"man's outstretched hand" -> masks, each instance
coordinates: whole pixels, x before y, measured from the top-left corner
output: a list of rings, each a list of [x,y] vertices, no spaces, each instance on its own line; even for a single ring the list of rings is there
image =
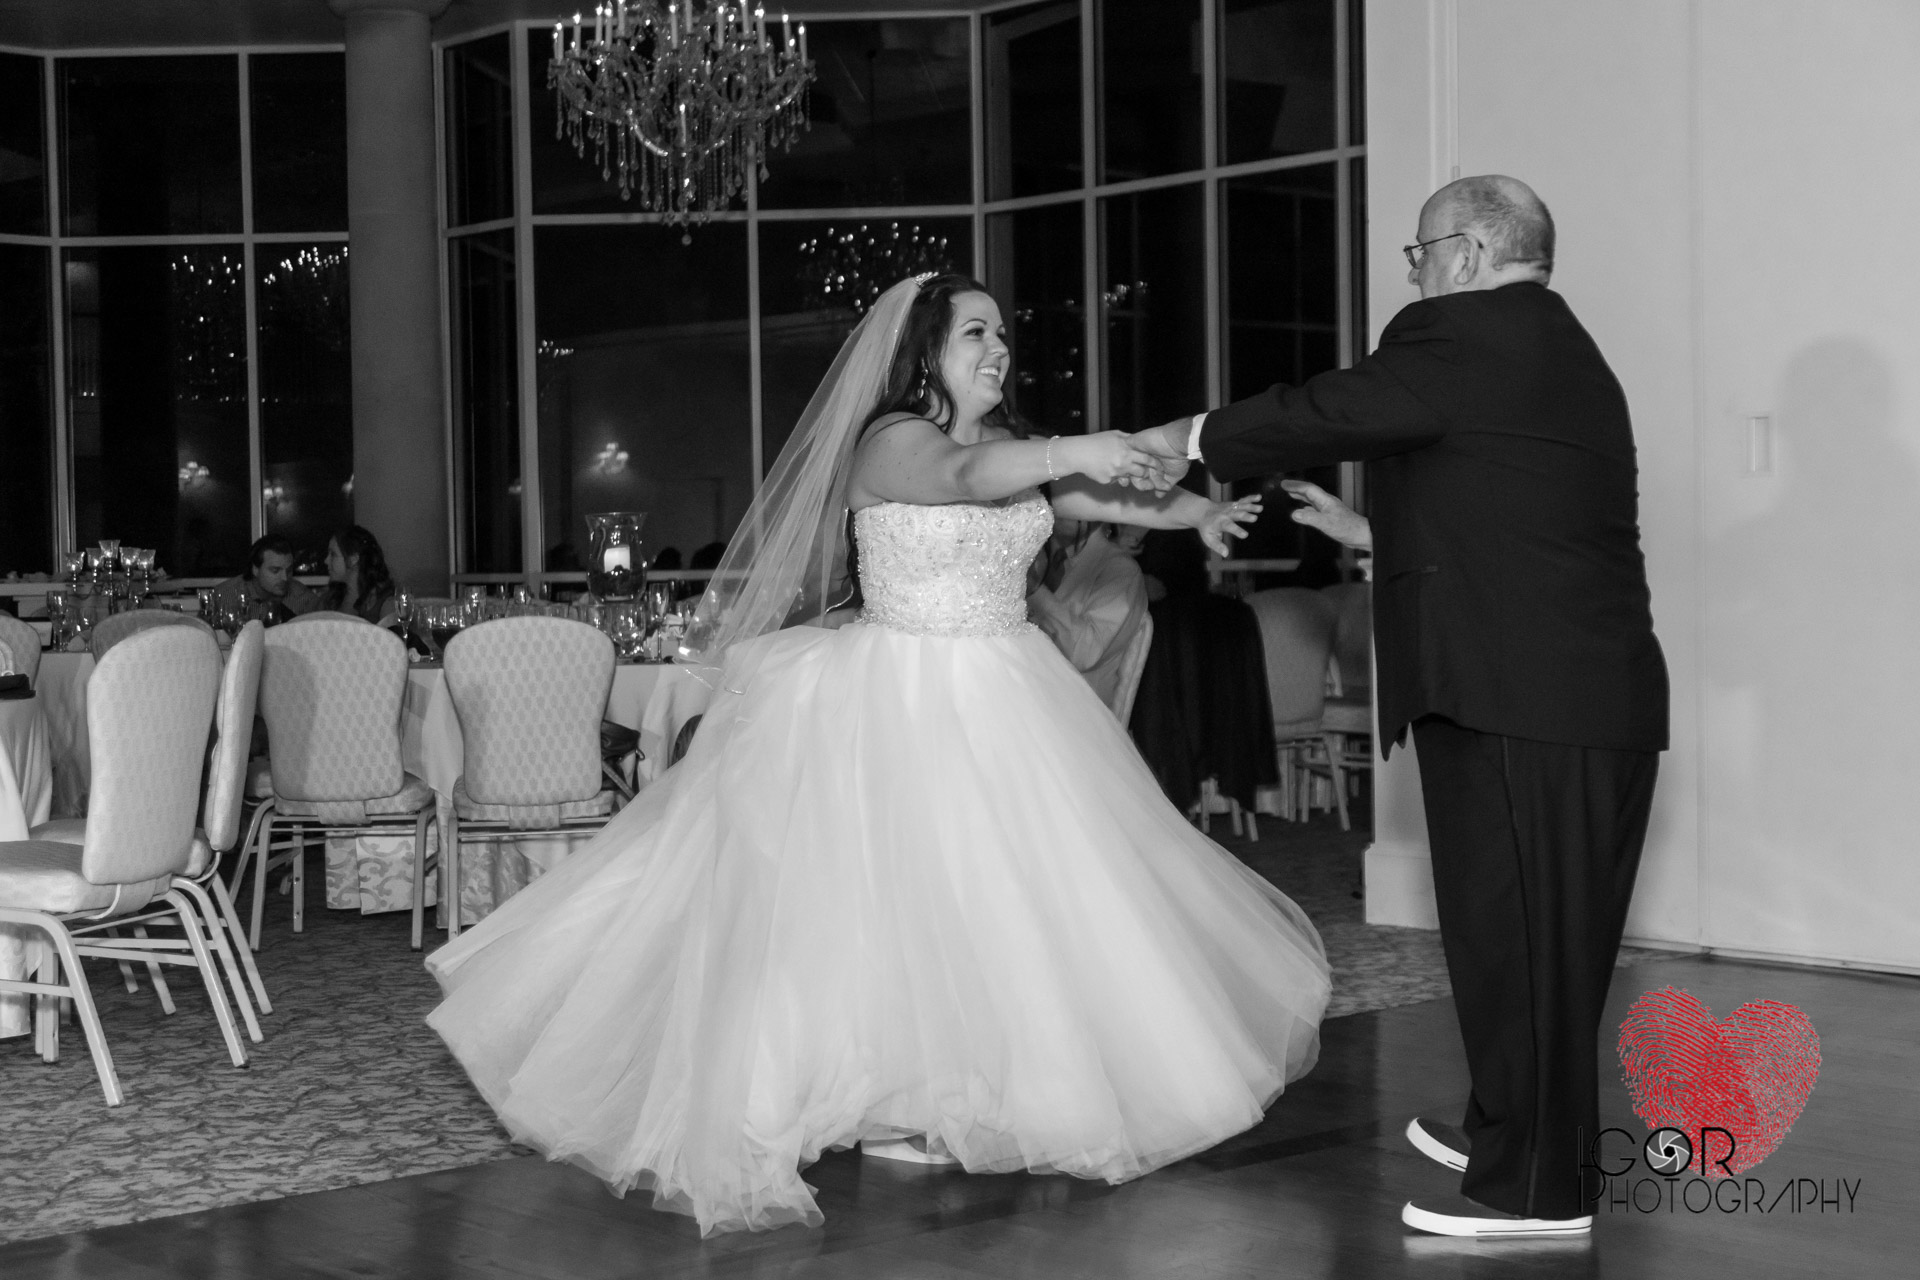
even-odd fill
[[[1191,464],[1187,456],[1187,442],[1191,429],[1191,418],[1184,418],[1133,434],[1129,439],[1135,448],[1154,457],[1167,485],[1171,486],[1184,477]]]
[[[1295,522],[1317,529],[1346,546],[1364,550],[1372,549],[1370,521],[1320,487],[1304,480],[1282,480],[1282,487],[1290,496],[1308,505],[1297,508],[1290,513]]]

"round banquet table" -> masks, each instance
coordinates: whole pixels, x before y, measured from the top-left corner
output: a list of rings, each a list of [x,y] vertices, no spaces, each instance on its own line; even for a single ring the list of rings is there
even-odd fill
[[[38,696],[18,699],[0,699],[0,841],[27,840],[31,828],[49,820],[52,796],[51,758],[47,723]],[[0,925],[0,976],[20,978],[37,965],[45,942],[35,930]],[[29,996],[22,994],[0,994],[0,1037],[19,1036],[29,1031]]]

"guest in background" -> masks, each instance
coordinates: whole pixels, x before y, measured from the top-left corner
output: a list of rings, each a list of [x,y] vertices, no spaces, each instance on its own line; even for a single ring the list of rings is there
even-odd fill
[[[1170,799],[1185,810],[1199,801],[1201,782],[1212,776],[1220,792],[1252,810],[1257,788],[1279,781],[1264,654],[1256,617],[1248,604],[1211,591],[1206,549],[1190,532],[1156,530],[1147,535],[1138,565],[1151,582],[1160,583],[1163,594],[1149,606],[1155,630],[1129,726],[1138,748]]]
[[[374,536],[361,526],[353,525],[337,533],[328,545],[327,565],[330,582],[325,598],[327,609],[353,614],[373,623],[380,623],[392,614],[396,588],[382,550]]]
[[[1120,691],[1123,659],[1149,610],[1143,574],[1133,559],[1113,539],[1114,526],[1056,517],[1053,532],[1036,563],[1038,581],[1029,584],[1028,615],[1050,638],[1108,706],[1115,708]]]
[[[249,621],[259,620],[271,625],[323,607],[322,595],[293,577],[295,548],[284,535],[268,534],[255,541],[250,548],[248,572],[221,583],[214,591],[214,606]]]

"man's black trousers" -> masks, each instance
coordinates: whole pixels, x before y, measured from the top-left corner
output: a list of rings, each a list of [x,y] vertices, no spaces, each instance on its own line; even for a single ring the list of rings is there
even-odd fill
[[[1413,726],[1429,832],[1441,935],[1473,1086],[1462,1123],[1472,1147],[1460,1191],[1480,1204],[1525,1216],[1561,1219],[1590,1213],[1580,1193],[1578,1140],[1597,1135],[1598,1031],[1646,833],[1659,754],[1569,746],[1478,732],[1438,717],[1425,717]]]

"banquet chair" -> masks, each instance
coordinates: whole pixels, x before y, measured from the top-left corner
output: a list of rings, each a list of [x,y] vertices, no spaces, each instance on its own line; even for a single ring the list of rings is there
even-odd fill
[[[1319,591],[1302,588],[1276,588],[1252,593],[1245,599],[1258,619],[1265,657],[1276,747],[1280,756],[1282,808],[1297,821],[1306,819],[1309,793],[1308,780],[1315,769],[1325,769],[1330,777],[1342,830],[1351,829],[1346,802],[1345,768],[1336,736],[1325,727],[1327,685],[1337,619],[1335,602]]]
[[[141,609],[108,616],[94,626],[89,644],[92,655],[97,663],[114,646],[132,635],[154,628],[169,626],[188,626],[212,638],[214,630],[201,619],[169,609]]]
[[[241,799],[263,650],[264,624],[253,620],[237,634],[222,673],[214,720],[215,744],[209,760],[200,831],[196,832],[187,871],[174,878],[173,886],[193,898],[251,1040],[257,1043],[263,1039],[255,1008],[272,1011],[231,898],[217,874],[218,858],[233,847],[240,828]],[[83,844],[88,819],[57,819],[32,829],[31,838]],[[155,986],[168,1013],[173,1011],[165,983],[152,963]],[[136,988],[126,961],[121,961],[131,991]]]
[[[1328,694],[1323,713],[1323,730],[1334,736],[1330,751],[1338,751],[1350,785],[1373,769],[1372,642],[1371,585],[1363,582],[1333,584],[1321,590],[1335,604],[1336,620]]]
[[[305,835],[357,837],[375,834],[413,834],[413,948],[421,947],[426,872],[431,858],[425,840],[435,816],[436,798],[426,783],[404,769],[401,754],[401,720],[408,667],[406,645],[395,634],[357,619],[322,618],[273,628],[266,632],[257,706],[268,727],[272,794],[260,802],[229,882],[229,892],[237,898],[250,862],[254,871],[249,943],[259,948],[267,880],[275,868],[291,872],[294,932],[304,932]],[[296,826],[301,834],[284,853],[275,853],[273,835],[277,823]]]
[[[34,1022],[35,1048],[46,1062],[58,1060],[59,1000],[73,1000],[107,1104],[117,1106],[123,1097],[81,958],[87,956],[132,962],[185,964],[198,969],[235,1067],[247,1060],[192,897],[175,883],[191,866],[203,755],[180,744],[204,742],[212,721],[220,677],[219,653],[210,635],[187,628],[162,628],[123,639],[91,676],[88,715],[93,782],[89,818],[80,844],[45,839],[0,843],[0,921],[41,931],[52,944],[35,981],[0,978],[0,991],[29,992],[39,997]],[[177,921],[182,938],[108,937],[103,931]]]
[[[1152,644],[1154,627],[1151,615],[1144,615],[1122,658],[1119,684],[1115,694],[1113,710],[1123,729],[1127,728]]]
[[[11,614],[0,611],[0,648],[7,650],[7,657],[0,664],[7,670],[27,676],[30,684],[36,682],[41,656],[41,645],[38,634],[31,626]]]
[[[583,623],[551,617],[508,617],[467,628],[446,644],[444,665],[447,689],[460,722],[463,745],[462,773],[454,788],[452,829],[444,835],[443,887],[447,898],[448,937],[460,932],[459,862],[461,841],[554,837],[602,827],[615,811],[615,792],[602,788],[601,726],[617,662],[611,640],[599,630]]]
[[[0,675],[9,675],[16,674],[13,669],[13,656],[12,649],[5,640],[0,640]]]

